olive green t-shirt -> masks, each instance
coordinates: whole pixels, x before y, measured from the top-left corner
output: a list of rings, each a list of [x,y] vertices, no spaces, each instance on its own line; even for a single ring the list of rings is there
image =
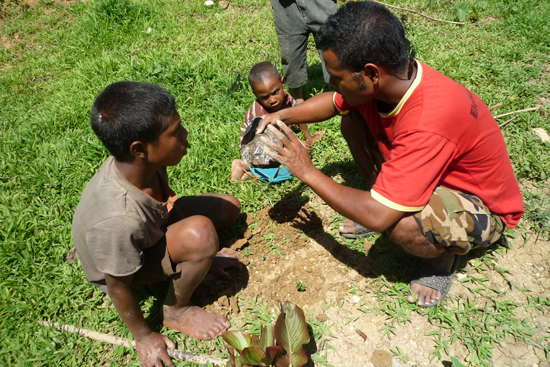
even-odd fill
[[[161,168],[157,171],[164,180],[163,185],[170,191],[167,195],[172,197],[166,202],[159,202],[141,191],[125,179],[116,167],[114,158],[110,156],[102,165],[85,188],[74,215],[72,231],[76,250],[82,266],[89,280],[103,291],[107,292],[104,273],[114,276],[125,276],[136,273],[143,265],[143,250],[154,245],[164,236],[171,206],[176,199],[167,184],[168,180],[165,168]]]

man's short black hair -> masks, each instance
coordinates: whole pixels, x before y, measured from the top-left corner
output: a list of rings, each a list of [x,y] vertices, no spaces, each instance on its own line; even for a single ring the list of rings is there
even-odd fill
[[[331,49],[337,57],[341,67],[352,72],[362,71],[365,64],[370,63],[381,65],[390,72],[401,73],[407,68],[409,57],[407,46],[408,42],[405,36],[404,27],[396,16],[383,5],[369,1],[347,3],[334,14],[329,17],[318,33],[317,46],[324,51]]]
[[[248,77],[249,84],[253,89],[253,83],[263,82],[264,81],[271,77],[275,77],[281,79],[280,74],[275,65],[271,63],[266,61],[267,62],[262,62],[255,65],[250,69]]]
[[[167,90],[155,85],[141,82],[124,81],[111,84],[102,91],[95,101],[91,111],[91,121],[93,130],[111,154],[119,161],[131,161],[130,146],[135,141],[141,141],[145,143],[155,143],[161,134],[168,128],[169,120],[175,108],[175,99]]]

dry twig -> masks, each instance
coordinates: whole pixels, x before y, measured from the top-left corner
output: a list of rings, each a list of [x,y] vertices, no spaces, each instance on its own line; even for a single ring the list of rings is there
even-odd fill
[[[116,345],[135,348],[135,341],[120,337],[110,335],[65,324],[58,323],[54,323],[47,321],[38,321],[38,323],[44,326],[53,327],[60,330],[87,337],[91,339]],[[194,354],[172,349],[167,349],[168,354],[173,358],[203,365],[209,364],[210,363],[221,366],[226,364],[228,360],[226,359],[209,356]]]
[[[538,105],[538,106],[530,108],[520,110],[506,113],[500,115],[494,116],[495,119],[510,115],[518,113],[533,111],[540,109],[542,106],[543,105]]]
[[[383,5],[387,7],[396,9],[409,12],[415,13],[430,20],[434,21],[447,23],[459,25],[463,25],[466,23],[462,22],[458,22],[443,20],[438,19],[430,17],[419,12],[415,10],[408,9],[395,6],[386,4],[378,1],[373,1]]]

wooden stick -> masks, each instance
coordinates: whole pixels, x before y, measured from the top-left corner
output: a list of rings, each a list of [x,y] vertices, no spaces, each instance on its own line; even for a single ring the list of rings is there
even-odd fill
[[[388,7],[404,11],[415,13],[430,20],[434,21],[447,23],[461,25],[465,25],[465,23],[463,22],[458,22],[443,20],[438,19],[430,17],[419,12],[415,10],[408,9],[395,6],[386,4],[378,1],[372,0],[387,7]]]
[[[116,345],[135,348],[135,341],[90,330],[68,325],[46,321],[37,321],[40,325],[57,328],[56,329],[87,337],[91,339]],[[170,357],[181,360],[188,361],[199,364],[204,365],[211,363],[216,365],[225,366],[228,361],[228,359],[213,357],[212,356],[200,355],[167,348],[167,352]]]
[[[518,117],[517,115],[513,117],[503,123],[499,125],[499,128],[501,128],[505,126],[511,122],[519,117],[519,115]]]
[[[506,113],[500,115],[494,116],[495,119],[498,118],[514,114],[519,113],[533,111],[540,109],[540,108],[544,106],[540,105],[535,107],[520,110]]]

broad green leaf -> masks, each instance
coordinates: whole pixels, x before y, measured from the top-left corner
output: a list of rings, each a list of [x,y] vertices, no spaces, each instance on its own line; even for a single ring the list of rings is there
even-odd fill
[[[248,347],[243,349],[240,359],[243,364],[258,365],[263,365],[262,361],[262,357],[263,359],[265,353],[260,349],[256,347]]]
[[[452,366],[453,367],[467,367],[459,361],[456,357],[449,357],[451,358]]]
[[[232,330],[226,332],[221,335],[222,339],[233,347],[241,354],[243,349],[250,346],[251,340],[251,336],[247,333],[240,331],[236,330]]]
[[[301,308],[290,302],[281,302],[281,313],[278,318],[275,325],[274,334],[277,344],[281,345],[287,353],[277,359],[276,366],[281,367],[299,367],[304,365],[307,361],[308,357],[302,345],[309,342],[310,338],[304,314]]]
[[[466,17],[468,11],[468,7],[464,4],[456,4],[455,6],[457,14],[458,19],[462,22]]]
[[[259,341],[261,346],[260,349],[264,350],[269,347],[274,346],[276,345],[274,336],[273,335],[273,325],[269,324],[265,325],[261,325],[261,332]]]

